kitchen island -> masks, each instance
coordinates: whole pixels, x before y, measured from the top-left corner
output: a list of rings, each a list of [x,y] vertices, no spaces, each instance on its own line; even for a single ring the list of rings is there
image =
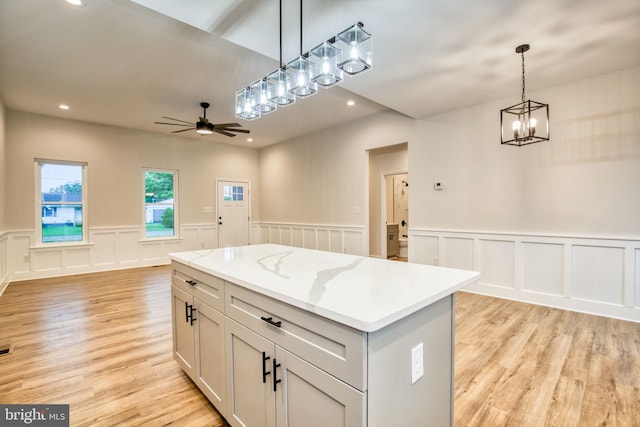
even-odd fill
[[[327,426],[452,425],[454,348],[454,292],[480,277],[474,272],[268,244],[169,254],[172,260],[173,356],[232,426]]]

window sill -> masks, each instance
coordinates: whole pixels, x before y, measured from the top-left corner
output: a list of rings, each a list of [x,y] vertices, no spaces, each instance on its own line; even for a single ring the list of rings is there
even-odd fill
[[[45,250],[50,249],[71,248],[87,248],[95,246],[93,243],[85,242],[75,242],[69,243],[57,242],[53,242],[48,244],[42,244],[34,246],[30,246],[29,250]]]
[[[156,238],[148,238],[140,239],[139,242],[144,244],[145,243],[169,242],[181,241],[185,239],[181,237],[158,237]]]

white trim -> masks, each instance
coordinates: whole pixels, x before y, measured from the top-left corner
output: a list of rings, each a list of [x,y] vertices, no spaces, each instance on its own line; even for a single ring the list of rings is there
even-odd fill
[[[467,291],[536,304],[632,321],[640,322],[640,238],[594,237],[524,233],[484,232],[465,230],[442,230],[409,228],[409,261],[480,271],[481,277],[479,281],[467,287]]]
[[[343,225],[275,222],[259,222],[259,243],[273,243],[299,247],[365,256],[368,252],[367,241],[367,227],[358,225]]]
[[[83,161],[74,161],[34,158],[34,176],[35,192],[34,196],[36,241],[32,247],[49,247],[49,244],[74,245],[80,245],[87,244],[88,240],[89,217],[88,184],[88,163]],[[51,164],[71,166],[82,166],[82,194],[80,203],[82,207],[82,240],[70,242],[56,242],[44,243],[42,240],[42,205],[45,204],[41,199],[42,190],[41,186],[42,182],[41,176],[42,164]]]
[[[179,201],[179,170],[175,169],[168,169],[148,167],[142,167],[142,223],[144,231],[142,241],[156,239],[147,237],[146,236],[146,208],[147,204],[146,199],[146,172],[152,172],[169,173],[173,174],[173,200],[174,222],[174,235],[169,238],[173,239],[180,238]],[[157,239],[167,239],[170,237],[160,236]]]
[[[217,228],[215,224],[187,224],[180,227],[181,238],[144,240],[145,228],[140,226],[98,227],[88,230],[90,242],[85,244],[40,246],[33,245],[37,232],[33,230],[27,230],[4,232],[0,236],[0,291],[11,281],[16,281],[131,268],[155,265],[162,265],[171,263],[168,254],[173,252],[216,248],[215,232]]]

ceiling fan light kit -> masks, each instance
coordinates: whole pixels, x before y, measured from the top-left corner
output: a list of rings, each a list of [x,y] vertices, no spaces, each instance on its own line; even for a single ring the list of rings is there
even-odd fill
[[[535,101],[529,100],[525,100],[525,72],[524,53],[530,49],[529,44],[524,44],[517,47],[515,52],[521,55],[522,61],[522,102],[501,110],[500,120],[501,130],[501,144],[505,145],[522,146],[549,140],[550,133],[549,126],[549,105]]]
[[[300,2],[300,55],[285,65],[282,61],[282,0],[280,0],[280,68],[248,86],[236,92],[235,111],[236,117],[248,120],[253,120],[276,110],[278,106],[287,106],[295,103],[297,97],[304,98],[317,93],[318,86],[328,88],[342,82],[344,73],[355,75],[372,68],[372,59],[371,35],[363,29],[364,25],[359,22],[339,33],[307,52],[302,53],[302,17],[302,0]]]
[[[209,121],[206,116],[206,111],[210,106],[210,104],[206,102],[201,102],[200,105],[203,109],[203,116],[199,117],[199,120],[194,123],[183,120],[177,119],[171,117],[163,116],[163,119],[169,120],[172,122],[153,122],[158,124],[185,127],[170,133],[179,133],[194,130],[201,135],[209,135],[214,133],[219,133],[226,136],[232,137],[237,136],[231,132],[240,133],[250,133],[250,131],[245,129],[237,129],[243,126],[238,123],[226,123],[214,124]]]

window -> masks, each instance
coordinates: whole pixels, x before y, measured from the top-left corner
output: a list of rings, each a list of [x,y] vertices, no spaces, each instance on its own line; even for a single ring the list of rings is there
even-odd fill
[[[223,195],[224,201],[243,201],[243,186],[229,185],[224,185],[223,191]]]
[[[86,230],[85,223],[86,209],[85,205],[86,201],[86,164],[82,163],[50,161],[46,160],[36,160],[36,194],[39,194],[37,206],[38,212],[37,216],[39,223],[36,228],[40,231],[39,240],[42,244],[55,243],[80,242],[86,241]]]
[[[171,237],[175,236],[175,228],[177,224],[176,198],[176,191],[177,171],[156,170],[144,169],[144,208],[145,238]]]

